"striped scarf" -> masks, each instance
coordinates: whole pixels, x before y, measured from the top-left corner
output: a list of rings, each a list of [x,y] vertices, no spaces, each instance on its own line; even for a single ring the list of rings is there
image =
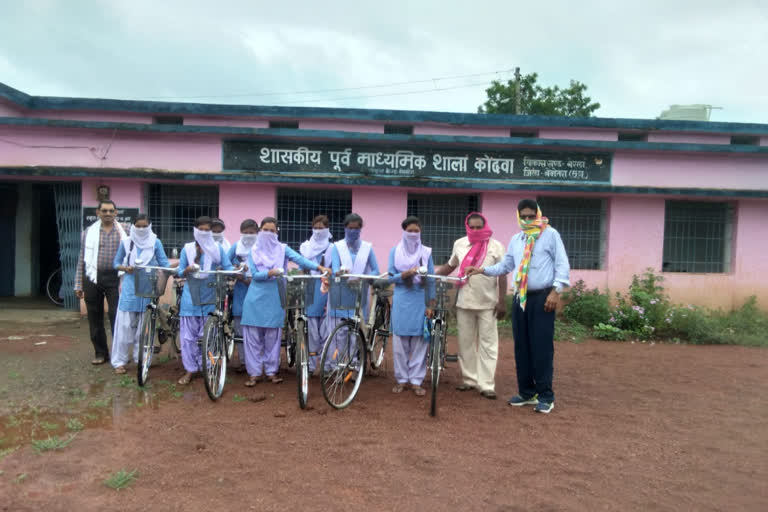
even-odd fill
[[[537,214],[536,219],[526,221],[521,219],[518,210],[517,215],[518,223],[526,238],[526,243],[522,259],[516,273],[515,282],[519,295],[520,308],[524,311],[527,301],[528,273],[535,243],[541,234],[548,226],[548,219],[542,216],[541,208],[537,208]]]

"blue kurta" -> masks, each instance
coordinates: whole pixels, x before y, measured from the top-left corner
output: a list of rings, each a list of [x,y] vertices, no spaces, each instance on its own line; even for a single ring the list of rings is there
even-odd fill
[[[392,332],[398,336],[422,336],[423,334],[426,305],[425,291],[430,298],[434,297],[434,284],[432,280],[422,279],[420,284],[413,284],[412,280],[403,280],[399,271],[395,267],[394,262],[396,247],[389,252],[389,279],[395,286],[391,316]],[[427,264],[428,274],[434,274],[434,266],[431,253]]]
[[[237,280],[234,286],[232,312],[233,316],[242,316],[243,307],[243,303],[249,287],[242,280]],[[234,267],[243,263],[247,263],[249,257],[242,258],[236,255],[237,242],[229,250],[227,253],[227,258]]]
[[[267,271],[257,271],[250,253],[248,259],[248,266],[252,273],[252,280],[247,292],[243,305],[241,325],[266,328],[279,328],[284,326],[285,312],[281,306],[278,288],[278,279],[284,279],[283,276],[270,278]],[[317,270],[318,264],[305,258],[301,254],[286,246],[285,251],[285,262],[282,268],[286,268],[289,260],[295,263],[304,270]]]
[[[150,299],[135,296],[135,291],[134,276],[130,273],[125,273],[122,278],[122,282],[118,308],[120,311],[133,312],[140,312],[144,311],[149,303]],[[161,242],[158,238],[155,243],[153,259],[145,265],[168,267],[169,263]],[[126,257],[126,251],[124,242],[121,242],[117,252],[113,261],[113,267],[117,267],[123,264]]]
[[[194,306],[189,290],[189,285],[185,285],[182,296],[180,312],[180,316],[195,316],[199,317],[206,316],[215,310],[215,305],[211,304],[200,306]],[[192,263],[188,261],[186,251],[182,250],[178,269],[177,273],[179,277],[184,277],[184,270]],[[221,269],[226,270],[233,270],[233,266],[226,256],[222,247],[218,246],[220,253],[221,265]],[[204,252],[200,257],[199,267],[204,268],[205,258]],[[215,281],[216,275],[209,275],[207,280],[211,281]],[[214,290],[210,288],[209,293],[213,294]],[[192,277],[187,276],[190,280]]]
[[[366,266],[370,270],[368,275],[380,275],[379,269],[373,248],[371,248]],[[331,255],[331,267],[334,275],[338,273],[341,266],[340,258],[337,247],[333,244]],[[345,318],[352,316],[353,311],[347,310],[342,310],[330,309],[330,317]],[[363,299],[363,311],[366,318],[368,313],[367,308],[367,294]],[[350,298],[346,294],[342,294],[342,303],[346,304]],[[357,252],[355,252],[350,248],[350,255],[353,262],[357,256]],[[354,297],[350,299],[354,302]],[[350,268],[347,272],[351,272]]]
[[[314,295],[313,302],[310,306],[306,308],[305,313],[307,317],[320,318],[325,315],[327,302],[327,293],[322,293],[321,288],[321,283],[320,279],[312,281],[314,282]],[[324,264],[324,253],[317,256],[313,261],[319,264]]]

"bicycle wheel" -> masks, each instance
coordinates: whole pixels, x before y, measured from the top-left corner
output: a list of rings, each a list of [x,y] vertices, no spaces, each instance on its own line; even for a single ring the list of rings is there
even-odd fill
[[[286,345],[285,349],[286,353],[286,362],[288,368],[293,367],[296,362],[297,336],[296,322],[291,322],[291,325],[288,326],[286,332]]]
[[[222,394],[226,377],[226,356],[222,330],[219,325],[217,318],[212,316],[208,318],[204,327],[202,345],[202,369],[206,391],[210,399],[214,401],[218,399]]]
[[[235,343],[234,340],[235,336],[234,323],[231,316],[227,322],[224,327],[224,334],[226,353],[227,360],[229,361],[232,359],[234,352],[234,347]]]
[[[377,308],[377,317],[373,331],[373,342],[371,346],[370,357],[370,366],[373,371],[381,367],[385,357],[387,342],[391,334],[389,330],[390,326],[390,306],[386,302],[381,308]]]
[[[173,342],[173,346],[177,354],[181,354],[180,335],[180,319],[177,315],[175,318],[170,321],[171,327],[171,337]]]
[[[64,306],[64,300],[60,293],[62,284],[62,273],[61,268],[58,268],[49,276],[46,282],[46,295],[52,303],[58,306]]]
[[[296,323],[296,344],[297,362],[296,367],[297,395],[299,403],[301,409],[305,409],[308,401],[309,379],[309,354],[308,343],[306,333],[306,325],[304,320],[298,320]]]
[[[442,322],[436,321],[434,327],[432,334],[432,342],[430,348],[430,362],[431,384],[431,392],[430,415],[434,417],[437,412],[437,392],[439,384],[440,375],[443,365],[444,332]]]
[[[354,399],[362,382],[366,360],[365,340],[361,331],[357,329],[352,321],[346,320],[336,326],[324,344],[320,362],[321,368],[321,384],[324,396],[329,405],[337,409],[346,408]]]
[[[146,309],[141,318],[138,356],[137,375],[137,379],[138,385],[143,387],[148,379],[148,373],[151,363],[153,355],[155,328],[155,317],[151,309]]]

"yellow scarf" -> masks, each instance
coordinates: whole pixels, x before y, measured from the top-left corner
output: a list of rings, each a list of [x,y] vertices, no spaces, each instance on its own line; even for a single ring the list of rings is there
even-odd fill
[[[533,250],[535,243],[541,234],[548,226],[548,219],[542,216],[541,210],[537,206],[537,214],[536,219],[526,221],[521,219],[518,210],[517,215],[518,223],[526,238],[526,243],[522,259],[516,273],[515,282],[519,295],[520,308],[524,311],[527,301],[528,273]]]

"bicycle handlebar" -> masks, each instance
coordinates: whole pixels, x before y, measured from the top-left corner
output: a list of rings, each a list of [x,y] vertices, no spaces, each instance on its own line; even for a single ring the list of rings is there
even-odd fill
[[[350,278],[363,279],[374,280],[378,279],[387,278],[389,274],[382,274],[377,276],[362,274],[348,274],[337,274],[334,278]]]
[[[177,270],[176,268],[166,267],[155,266],[145,265],[136,265],[135,268],[148,269],[161,270],[171,272],[176,272]]]

